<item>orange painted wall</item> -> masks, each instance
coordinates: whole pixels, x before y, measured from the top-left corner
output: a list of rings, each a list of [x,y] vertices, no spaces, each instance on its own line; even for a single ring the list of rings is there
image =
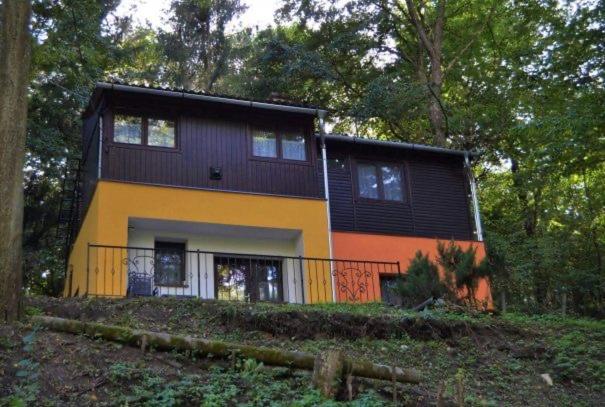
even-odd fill
[[[437,244],[439,239],[404,236],[381,235],[351,232],[332,232],[333,256],[337,258],[400,262],[401,271],[405,272],[418,249],[428,255],[431,260],[435,261],[437,257]],[[368,289],[361,300],[367,302],[380,300],[380,287],[378,273],[373,273]],[[492,304],[491,292],[487,280],[481,280],[476,294],[477,300],[491,308]],[[473,244],[477,249],[477,256],[479,261],[485,257],[485,248],[483,242],[469,241],[455,241],[461,248],[466,249]],[[340,301],[343,294],[338,293]],[[447,238],[441,241],[448,242]]]

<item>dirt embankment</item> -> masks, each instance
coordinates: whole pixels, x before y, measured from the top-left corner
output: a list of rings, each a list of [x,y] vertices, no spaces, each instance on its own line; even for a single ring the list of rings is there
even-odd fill
[[[353,339],[363,337],[375,339],[388,339],[406,336],[419,340],[455,340],[461,337],[471,336],[486,341],[503,335],[526,336],[527,333],[514,326],[503,324],[496,325],[459,320],[424,317],[420,316],[367,315],[344,312],[329,312],[322,310],[282,310],[277,307],[273,310],[258,310],[247,305],[221,302],[171,299],[143,299],[105,300],[59,299],[33,297],[28,300],[28,304],[40,309],[44,314],[87,321],[103,321],[114,323],[120,320],[120,315],[128,313],[131,318],[141,323],[157,321],[168,321],[176,317],[183,321],[181,326],[187,330],[194,330],[201,326],[211,324],[227,329],[237,328],[246,331],[260,331],[276,336],[283,336],[296,340],[320,338],[332,338]]]

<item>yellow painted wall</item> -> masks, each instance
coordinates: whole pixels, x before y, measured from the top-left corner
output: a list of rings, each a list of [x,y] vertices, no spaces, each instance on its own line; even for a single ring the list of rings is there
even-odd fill
[[[88,243],[104,245],[128,246],[128,218],[142,218],[272,228],[302,230],[303,256],[329,258],[328,233],[325,201],[321,200],[178,188],[106,181],[99,181],[90,207],[69,259],[69,267],[73,268],[72,294],[78,291],[81,296],[86,290],[86,264]],[[91,256],[89,288],[105,295],[125,295],[126,285],[125,265],[121,264],[122,253],[118,249],[105,252],[99,257]],[[111,275],[102,276],[96,269],[111,269]]]
[[[86,292],[86,288],[87,247],[89,242],[96,242],[98,234],[98,210],[99,202],[96,193],[94,198],[91,202],[69,257],[67,275],[64,291],[64,296],[82,295]]]

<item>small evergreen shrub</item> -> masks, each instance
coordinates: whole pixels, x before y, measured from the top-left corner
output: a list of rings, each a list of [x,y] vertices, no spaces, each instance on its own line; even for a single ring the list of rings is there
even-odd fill
[[[444,282],[451,293],[461,289],[466,289],[466,295],[464,299],[467,303],[475,304],[476,300],[476,293],[480,279],[485,278],[490,276],[491,270],[487,257],[477,264],[476,259],[476,248],[472,245],[465,251],[453,241],[446,245],[442,242],[438,242],[437,250],[439,254],[438,263],[443,267],[445,275]]]
[[[432,297],[435,298],[441,298],[448,295],[448,288],[440,279],[437,265],[428,258],[428,255],[423,255],[421,251],[418,251],[412,260],[405,276],[402,276],[394,288],[395,293],[400,296],[404,307],[413,307]]]

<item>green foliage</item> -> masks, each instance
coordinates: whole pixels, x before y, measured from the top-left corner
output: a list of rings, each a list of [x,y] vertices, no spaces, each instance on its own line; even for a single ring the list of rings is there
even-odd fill
[[[444,281],[452,293],[463,288],[466,292],[465,300],[473,305],[476,300],[476,292],[480,279],[489,277],[491,273],[490,265],[487,259],[483,259],[481,262],[477,263],[476,258],[476,247],[471,245],[467,250],[464,250],[458,245],[454,241],[450,241],[447,245],[442,242],[438,242],[437,248],[438,254],[438,263],[443,267],[445,274]]]
[[[39,363],[34,360],[33,349],[33,344],[36,338],[37,330],[33,330],[22,338],[23,346],[23,351],[26,356],[15,364],[16,369],[15,376],[17,380],[10,392],[11,395],[5,399],[0,397],[0,406],[6,401],[10,407],[25,406],[34,404],[40,391],[40,385],[38,381]]]
[[[233,40],[227,32],[227,25],[241,14],[246,9],[240,0],[176,0],[171,2],[171,16],[167,19],[172,29],[168,31],[161,30],[158,34],[158,42],[164,57],[164,71],[162,75],[163,79],[174,86],[195,90],[204,90],[211,91],[220,79],[233,69],[231,53],[234,47]]]
[[[234,404],[250,406],[283,405],[307,406],[326,405],[338,406],[344,404],[324,399],[319,393],[308,386],[308,377],[287,374],[283,377],[287,370],[279,369],[267,369],[257,363],[246,360],[234,369],[217,366],[211,367],[207,376],[184,374],[171,381],[159,376],[148,368],[122,363],[113,364],[110,368],[110,380],[121,390],[115,396],[114,403],[120,405],[126,404],[131,405],[167,406],[188,405],[220,406],[228,404]],[[361,405],[381,406],[386,404],[373,392],[365,392],[351,405]]]
[[[423,255],[421,251],[418,251],[412,260],[404,277],[401,277],[395,286],[394,290],[402,300],[402,305],[409,307],[414,306],[432,297],[435,298],[450,297],[451,295],[446,284],[440,279],[438,267],[428,257],[428,255]]]

